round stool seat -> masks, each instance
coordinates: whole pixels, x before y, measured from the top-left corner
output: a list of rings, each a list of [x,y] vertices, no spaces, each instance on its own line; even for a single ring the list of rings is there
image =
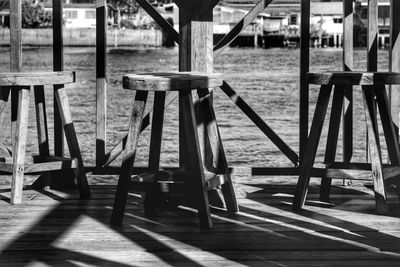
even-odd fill
[[[379,85],[389,85],[400,84],[400,73],[392,72],[349,72],[344,71],[342,72],[334,72],[312,73],[307,73],[308,84],[327,85]]]
[[[221,86],[223,83],[223,79],[220,73],[187,72],[154,72],[156,73],[134,74],[127,74],[123,76],[123,88],[125,89],[145,91],[175,91],[188,90],[203,89]]]
[[[63,71],[61,72],[40,72],[26,73],[22,72],[8,73],[0,73],[0,86],[26,86],[45,85],[68,84],[75,82],[75,71]]]

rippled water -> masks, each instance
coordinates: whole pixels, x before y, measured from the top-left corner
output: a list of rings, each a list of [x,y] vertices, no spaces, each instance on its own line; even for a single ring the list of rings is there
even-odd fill
[[[229,48],[216,59],[214,65],[216,70],[224,74],[227,81],[239,94],[245,100],[291,148],[298,152],[299,84],[299,49],[249,49]],[[108,80],[109,84],[108,99],[108,139],[107,144],[110,149],[126,133],[128,118],[130,114],[134,92],[122,89],[121,78],[123,74],[133,72],[160,71],[178,70],[178,49],[174,49],[124,50],[108,53]],[[290,162],[272,143],[229,99],[223,92],[217,89],[215,93],[215,108],[226,153],[230,165],[253,166],[292,166]],[[85,162],[90,165],[94,164],[95,142],[95,48],[65,48],[65,69],[77,71],[77,83],[68,87],[72,113],[76,123],[77,132]],[[173,103],[166,111],[166,124],[162,150],[162,165],[176,165],[178,161],[177,150],[177,104]],[[24,71],[52,70],[52,55],[51,48],[30,48],[23,51]],[[317,49],[311,51],[311,70],[341,70],[341,49]],[[359,160],[365,158],[365,126],[361,120],[363,116],[359,94],[355,94],[355,158]],[[29,130],[28,152],[37,151],[37,141],[33,106],[31,108]],[[146,165],[147,159],[149,129],[141,139],[137,159],[138,165]],[[355,69],[362,70],[366,67],[365,50],[355,51]],[[9,51],[3,47],[0,56],[0,71],[9,71]],[[380,70],[387,70],[387,51],[380,51]],[[310,102],[312,111],[316,100],[317,87],[312,87],[310,91]],[[10,143],[9,127],[2,127],[4,142]],[[2,122],[10,122],[9,108]],[[46,94],[50,102],[50,87]],[[323,141],[319,152],[323,151],[324,143]],[[51,104],[48,111],[52,112]],[[51,113],[48,119],[53,119]]]

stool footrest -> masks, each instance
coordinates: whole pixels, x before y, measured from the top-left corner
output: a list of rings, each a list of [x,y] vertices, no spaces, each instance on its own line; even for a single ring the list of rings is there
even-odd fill
[[[130,180],[132,186],[137,189],[143,189],[147,186],[145,184],[158,183],[159,185],[160,192],[167,193],[174,191],[175,192],[179,191],[182,192],[185,190],[185,177],[191,176],[191,173],[183,170],[178,169],[174,171],[167,171],[163,170],[156,172],[146,172],[131,176],[131,182]],[[207,190],[212,189],[224,184],[226,181],[226,176],[207,171],[204,172]]]
[[[78,165],[77,160],[73,159],[68,160],[52,161],[36,163],[31,163],[25,164],[24,171],[25,174],[29,174],[41,172],[54,171],[66,169],[76,169]],[[12,173],[13,171],[13,163],[11,162],[0,162],[0,171],[8,173]]]

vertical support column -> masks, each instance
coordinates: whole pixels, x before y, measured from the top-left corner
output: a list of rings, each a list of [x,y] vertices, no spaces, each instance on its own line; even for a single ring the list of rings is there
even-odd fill
[[[344,16],[343,23],[343,40],[344,38],[343,47],[343,71],[352,71],[353,69],[353,14],[353,0],[344,0],[343,7],[343,12]],[[353,99],[352,86],[346,86],[344,89],[346,102],[343,111],[344,120],[343,129],[343,162],[350,162],[353,152]]]
[[[389,60],[389,71],[396,72],[400,72],[400,15],[400,1],[396,0],[391,0],[390,23],[390,37]],[[389,95],[391,108],[391,112],[393,120],[395,125],[399,126],[399,119],[400,105],[400,85],[392,85],[389,90]],[[396,136],[400,135],[397,131]]]
[[[179,15],[179,39],[180,43],[179,56],[179,71],[188,71],[213,72],[213,18],[212,9],[207,10],[207,12],[189,11],[180,6]],[[193,171],[200,172],[193,177],[192,186],[195,187],[193,192],[196,199],[195,202],[199,212],[200,226],[204,228],[212,228],[208,196],[205,190],[205,180],[203,166],[201,158],[196,157],[197,155],[190,155],[187,146],[188,140],[183,139],[191,137],[186,135],[189,127],[193,127],[193,125],[185,125],[184,121],[188,121],[186,113],[193,109],[191,101],[191,93],[187,94],[179,93],[179,119],[180,123],[179,130],[179,142],[180,166],[188,165]],[[204,141],[197,142],[197,129],[193,129],[194,139],[196,146],[203,146]],[[200,147],[198,147],[196,152],[199,152]]]
[[[63,0],[52,0],[53,10],[53,71],[63,71],[64,67],[63,44],[63,26],[62,28],[63,20]],[[63,156],[64,152],[64,136],[63,131],[62,124],[58,107],[54,100],[54,152],[56,156]],[[54,85],[54,91],[55,91],[64,85]],[[55,94],[53,98],[55,99]]]
[[[305,149],[308,136],[308,131],[309,99],[309,86],[307,82],[307,72],[309,72],[309,51],[310,29],[310,0],[301,0],[301,26],[300,49],[300,118],[299,145],[299,155],[300,161],[303,157],[303,154]]]
[[[21,0],[16,0],[14,1],[10,1],[10,68],[11,72],[18,72],[22,71],[22,40],[21,36],[22,26],[22,11]],[[14,136],[17,119],[18,99],[18,91],[13,89],[11,98],[12,100],[11,108],[12,110],[11,119],[12,123],[11,130],[11,136]],[[9,95],[10,89],[7,89],[2,96],[2,109],[5,105]],[[12,142],[14,147],[14,137]]]
[[[377,71],[377,64],[378,42],[378,0],[368,0],[368,36],[367,45],[368,49],[367,60],[367,70],[370,71]]]
[[[11,48],[10,55],[10,68],[11,72],[17,72],[21,71],[22,67],[22,41],[21,37],[22,25],[22,15],[21,0],[14,0],[10,2],[10,50]]]
[[[106,122],[107,94],[107,45],[106,33],[107,27],[107,23],[106,19],[107,13],[107,0],[97,0],[96,13],[96,167],[99,167],[103,165],[105,160],[106,142],[106,132],[107,126]]]

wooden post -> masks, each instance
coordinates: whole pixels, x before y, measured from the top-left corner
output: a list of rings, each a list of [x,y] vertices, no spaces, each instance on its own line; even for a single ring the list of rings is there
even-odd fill
[[[368,36],[367,45],[368,49],[367,60],[367,70],[370,71],[377,71],[377,64],[378,42],[378,0],[368,0]]]
[[[307,72],[309,72],[309,51],[310,29],[310,0],[301,0],[301,27],[300,50],[300,119],[299,145],[299,156],[300,160],[302,159],[306,144],[308,136],[308,131],[309,99],[309,86],[307,82]]]
[[[343,40],[344,38],[343,47],[343,71],[352,71],[353,69],[353,14],[353,0],[345,0],[343,6],[343,12],[344,16],[343,23]],[[346,101],[343,111],[344,115],[343,140],[343,162],[350,162],[352,157],[353,151],[353,101],[352,86],[347,86],[344,88]]]
[[[63,71],[64,67],[63,44],[63,26],[63,0],[52,0],[53,8],[53,71]],[[59,114],[58,106],[54,100],[54,154],[57,156],[63,156],[64,152],[64,137],[61,119]],[[64,85],[54,85],[54,91],[55,91]],[[55,94],[53,98],[55,99]]]
[[[106,125],[107,92],[107,43],[106,35],[107,25],[107,0],[97,0],[96,17],[96,88],[96,167],[100,167],[105,163],[106,139],[106,131],[107,123]]]
[[[22,70],[22,37],[21,39],[22,18],[21,20],[22,15],[21,0],[10,1],[10,50],[11,48],[10,55],[10,68],[11,72],[18,72]]]
[[[389,71],[396,72],[400,72],[400,15],[400,1],[396,0],[391,0],[390,23],[390,32],[389,65]],[[389,94],[391,106],[391,111],[393,120],[396,125],[399,126],[400,98],[400,85],[392,85],[389,90]],[[396,133],[397,135],[400,133]]]
[[[179,71],[190,71],[213,72],[213,17],[212,8],[200,13],[200,10],[192,11],[182,2],[179,11],[179,38],[180,42],[179,57]],[[211,228],[212,224],[210,217],[210,212],[208,204],[204,207],[204,203],[208,203],[208,197],[206,193],[198,197],[200,225],[205,228]],[[187,142],[181,137],[185,135],[185,129],[181,124],[179,128],[180,136],[179,144],[180,158],[180,166],[184,166],[186,162],[186,159],[182,157],[186,151]],[[184,121],[184,113],[180,111],[180,122]],[[184,96],[180,94],[180,102],[188,99],[181,98]],[[204,141],[199,144],[203,146]],[[183,107],[180,103],[180,109]]]

